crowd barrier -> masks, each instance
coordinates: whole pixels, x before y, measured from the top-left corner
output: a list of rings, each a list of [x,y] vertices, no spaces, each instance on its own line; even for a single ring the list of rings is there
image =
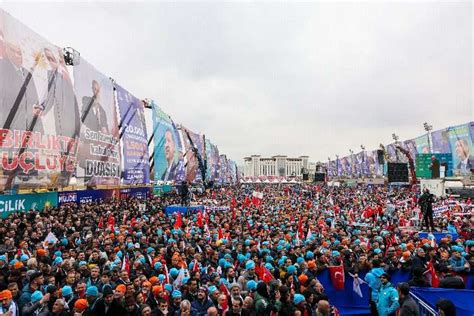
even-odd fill
[[[441,239],[446,237],[446,235],[450,235],[452,238],[452,240],[456,240],[458,236],[458,234],[454,233],[450,233],[444,232],[446,233],[440,232],[433,232],[433,234],[438,244],[441,240]],[[418,235],[420,238],[424,239],[428,238],[428,232],[419,232]]]
[[[341,315],[355,315],[370,314],[369,303],[369,287],[364,283],[360,285],[362,297],[358,296],[353,289],[353,279],[350,275],[346,273],[345,278],[345,285],[344,290],[336,290],[331,282],[329,270],[326,269],[317,275],[318,279],[324,287],[326,295],[329,297],[331,303],[337,307]],[[474,315],[474,306],[473,302],[474,294],[474,275],[468,275],[467,278],[466,288],[471,290],[458,290],[427,288],[413,288],[413,293],[427,305],[433,309],[438,299],[442,297],[452,300],[458,309],[458,300],[459,302],[459,315]],[[391,283],[395,286],[401,282],[408,282],[410,279],[410,272],[401,270],[391,273]],[[362,272],[358,275],[362,280],[368,272]],[[425,305],[426,315],[429,315],[429,310]],[[464,299],[464,303],[460,302]],[[469,296],[471,299],[467,299]]]
[[[66,203],[83,203],[103,201],[112,198],[121,198],[119,199],[134,198],[145,199],[151,195],[151,188],[147,187],[138,187],[136,188],[107,189],[51,192],[27,194],[0,195],[0,217],[5,218],[10,214],[16,212],[26,212],[30,210],[41,211],[45,208],[57,206]]]

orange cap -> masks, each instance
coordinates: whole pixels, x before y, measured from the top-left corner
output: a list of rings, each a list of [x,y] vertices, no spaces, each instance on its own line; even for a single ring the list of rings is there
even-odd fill
[[[163,290],[162,286],[158,285],[157,286],[153,286],[152,291],[153,295],[156,296],[163,291]]]
[[[312,261],[309,261],[307,265],[308,265],[308,268],[315,268],[316,266],[316,264],[314,260],[310,260]]]
[[[143,287],[151,288],[152,284],[148,281],[144,281],[142,284],[142,288]]]
[[[37,255],[40,256],[44,256],[46,255],[46,251],[43,249],[38,249],[37,251]]]
[[[150,278],[149,281],[151,284],[152,285],[156,285],[154,284],[158,283],[159,280],[158,279],[156,276],[154,276]]]
[[[127,293],[126,292],[126,286],[123,284],[121,284],[117,286],[115,290],[123,294]]]
[[[7,299],[12,299],[12,294],[10,290],[4,290],[0,292],[0,300]]]
[[[18,261],[13,265],[14,270],[15,269],[19,269],[23,267],[24,266],[22,262]]]
[[[79,299],[75,302],[74,307],[74,308],[78,310],[80,312],[82,312],[87,309],[88,305],[88,303],[86,299]]]
[[[304,285],[307,281],[308,280],[308,276],[304,274],[303,274],[299,276],[298,279],[300,283]]]
[[[406,251],[404,252],[403,253],[403,258],[408,259],[409,258],[411,254],[410,251]]]

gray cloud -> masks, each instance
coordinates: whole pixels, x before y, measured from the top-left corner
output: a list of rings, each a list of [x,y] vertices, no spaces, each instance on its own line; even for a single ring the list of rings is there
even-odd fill
[[[264,154],[310,155],[312,160],[325,160],[334,154],[347,155],[350,147],[357,152],[362,142],[368,149],[375,149],[380,142],[389,143],[394,131],[404,140],[423,134],[422,123],[428,121],[438,128],[473,120],[472,41],[472,3],[468,1],[455,2],[345,3],[230,3],[208,2],[176,3],[19,3],[2,3],[3,8],[55,44],[74,47],[91,63],[140,98],[153,98],[177,121],[197,132],[204,132],[222,151],[239,162],[243,156],[257,153]]]

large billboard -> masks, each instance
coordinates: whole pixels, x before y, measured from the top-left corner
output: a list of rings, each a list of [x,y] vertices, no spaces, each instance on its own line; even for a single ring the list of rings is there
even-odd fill
[[[120,131],[122,143],[123,155],[123,184],[148,184],[150,179],[150,172],[147,134],[145,122],[145,115],[143,102],[132,95],[128,91],[116,84],[115,87],[116,91],[118,108],[120,115]]]
[[[198,155],[200,146],[202,149],[202,141],[199,140],[199,135],[191,131],[183,126],[180,126],[179,130],[182,141],[183,139],[184,149],[184,157],[185,175],[185,179],[188,183],[192,183],[198,181],[202,179],[200,172],[199,166]]]
[[[451,149],[453,163],[454,173],[465,174],[469,174],[472,169],[474,169],[474,150],[471,135],[470,124],[464,124],[459,126],[449,127],[447,132]]]
[[[56,207],[58,199],[57,192],[48,192],[44,193],[25,194],[7,195],[0,195],[0,217],[4,218],[13,213],[18,212],[38,211],[42,211],[46,208]]]
[[[433,151],[435,153],[451,153],[451,149],[450,145],[448,132],[449,128],[445,129],[439,130],[431,132],[432,145]]]
[[[66,186],[75,169],[77,144],[75,139],[79,129],[79,109],[70,78],[60,48],[48,42],[5,12],[0,9],[0,108],[0,128],[0,190],[19,188]]]
[[[121,156],[119,136],[118,119],[115,102],[113,85],[110,79],[101,73],[85,60],[81,59],[80,65],[74,66],[74,85],[80,106],[81,118],[81,128],[78,154],[77,177],[79,183],[89,186],[102,185],[119,185],[121,176]]]
[[[185,177],[182,140],[174,123],[171,119],[169,115],[164,112],[155,102],[152,102],[153,116],[154,146],[154,179],[160,181],[183,181]]]

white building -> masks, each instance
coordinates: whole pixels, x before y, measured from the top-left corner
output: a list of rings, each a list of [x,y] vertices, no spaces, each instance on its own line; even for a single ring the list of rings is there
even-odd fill
[[[264,158],[259,155],[252,155],[252,156],[244,158],[244,177],[259,176],[279,176],[283,177],[290,176],[302,176],[302,169],[308,170],[308,156],[301,156],[297,158],[289,158],[283,155],[279,155],[268,158]]]

